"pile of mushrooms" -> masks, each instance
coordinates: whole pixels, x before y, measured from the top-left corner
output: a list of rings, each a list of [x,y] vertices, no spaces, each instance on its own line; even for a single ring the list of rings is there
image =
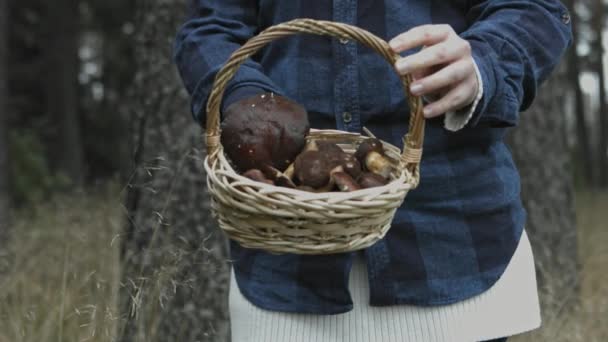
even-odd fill
[[[228,157],[237,171],[247,178],[263,183],[313,192],[322,192],[339,191],[348,192],[387,184],[392,170],[391,164],[385,156],[381,141],[372,138],[364,140],[358,147],[354,154],[347,153],[335,143],[311,140],[306,144],[306,137],[309,132],[309,124],[306,110],[298,104],[286,98],[269,93],[240,100],[229,107],[222,123],[222,144]]]

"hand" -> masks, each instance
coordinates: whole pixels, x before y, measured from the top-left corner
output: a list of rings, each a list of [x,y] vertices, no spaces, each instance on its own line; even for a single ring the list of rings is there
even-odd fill
[[[418,53],[399,59],[394,66],[401,75],[411,74],[415,80],[410,87],[411,93],[419,96],[426,95],[437,100],[424,107],[424,114],[426,118],[436,117],[450,111],[454,111],[470,105],[477,95],[479,86],[469,42],[459,37],[450,25],[422,25],[414,28],[393,38],[389,43],[392,49],[397,53],[418,47],[424,47]]]

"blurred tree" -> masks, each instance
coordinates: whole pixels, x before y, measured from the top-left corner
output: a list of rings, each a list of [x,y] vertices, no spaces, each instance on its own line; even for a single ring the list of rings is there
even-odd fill
[[[81,106],[83,110],[83,136],[86,162],[89,166],[88,179],[102,179],[119,174],[122,182],[126,182],[129,167],[128,130],[128,118],[123,108],[125,104],[122,97],[133,80],[134,73],[133,46],[131,39],[134,27],[132,22],[135,8],[135,0],[107,0],[102,2],[93,0],[81,1],[82,40],[81,45],[81,58],[82,68],[87,77],[81,77],[81,89],[83,93]],[[96,72],[87,73],[89,69]]]
[[[9,65],[11,115],[9,141],[13,153],[11,190],[14,205],[23,205],[45,197],[59,189],[64,189],[70,180],[65,168],[72,169],[71,173],[89,183],[103,181],[120,173],[124,175],[128,163],[127,122],[122,97],[134,74],[131,42],[133,7],[133,0],[64,0],[57,2],[47,2],[40,0],[9,1],[11,16],[10,39],[11,53]],[[59,110],[67,105],[68,111]]]
[[[594,68],[599,80],[599,99],[598,122],[599,127],[598,152],[599,175],[598,180],[601,187],[608,187],[608,101],[606,94],[606,85],[604,65],[604,48],[603,31],[605,27],[605,6],[603,0],[595,0],[593,14],[593,30],[595,34],[594,47],[595,54],[594,59]]]
[[[533,106],[527,111],[521,114],[519,125],[512,133],[510,141],[515,159],[522,176],[522,196],[528,215],[526,228],[529,234],[534,250],[541,300],[545,322],[553,321],[576,303],[578,296],[578,277],[579,265],[577,255],[577,235],[573,202],[572,169],[565,134],[565,115],[568,86],[566,68],[566,60],[540,90]]]
[[[8,31],[9,27],[8,22],[9,18],[8,11],[8,0],[0,0],[0,275],[4,268],[4,249],[2,245],[8,238],[9,214],[8,163],[7,116],[9,110],[8,103],[8,86],[7,82],[8,78]]]
[[[121,290],[121,312],[125,314],[120,341],[226,341],[228,334],[227,291],[228,272],[227,250],[224,237],[212,221],[210,213],[203,166],[204,150],[201,129],[191,118],[189,111],[189,98],[183,89],[171,60],[173,39],[185,13],[186,1],[138,0],[134,37],[136,65],[136,75],[127,96],[131,130],[134,171],[129,182],[125,203],[128,219],[123,238],[123,286]]]
[[[574,92],[574,111],[576,122],[576,128],[577,156],[576,161],[582,163],[581,169],[582,181],[583,185],[587,186],[593,184],[593,154],[590,144],[585,111],[584,95],[581,88],[579,79],[581,71],[581,59],[578,54],[576,47],[578,46],[579,38],[578,22],[579,20],[577,13],[572,9],[571,16],[573,35],[573,43],[571,48],[569,49],[567,62],[568,68],[568,81]],[[574,0],[567,1],[568,8],[574,8]]]
[[[41,79],[44,83],[46,98],[46,104],[51,120],[51,126],[54,130],[54,141],[51,160],[55,169],[65,175],[73,185],[78,186],[82,185],[84,172],[84,157],[81,130],[81,119],[79,113],[78,75],[80,63],[78,57],[80,27],[79,26],[79,0],[63,0],[46,3],[45,30],[45,77]]]
[[[38,200],[46,196],[53,186],[55,180],[49,166],[47,152],[51,134],[45,110],[44,88],[41,81],[40,75],[44,75],[43,64],[44,59],[41,21],[43,6],[36,0],[31,0],[26,2],[8,1],[11,25],[9,31],[9,39],[10,53],[8,63],[9,67],[8,72],[10,98],[9,103],[11,110],[8,116],[10,130],[8,135],[9,151],[11,155],[10,172],[11,181],[10,186],[12,204],[18,206]]]
[[[103,77],[101,81],[106,89],[104,99],[101,105],[101,111],[107,114],[108,119],[103,133],[114,132],[117,139],[112,149],[108,151],[114,163],[110,164],[115,171],[120,175],[122,181],[127,181],[129,164],[129,146],[124,139],[129,135],[128,126],[128,118],[122,107],[121,95],[125,93],[134,78],[134,55],[131,37],[134,28],[132,22],[135,11],[135,0],[115,0],[101,2],[92,1],[96,6],[93,11],[104,18],[100,24],[101,31],[104,35],[104,42],[102,62]],[[105,2],[106,8],[100,6]]]

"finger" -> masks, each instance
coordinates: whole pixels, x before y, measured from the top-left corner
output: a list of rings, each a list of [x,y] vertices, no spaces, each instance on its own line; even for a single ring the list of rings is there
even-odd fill
[[[448,87],[462,81],[468,77],[472,77],[474,74],[474,68],[472,63],[470,60],[466,59],[448,65],[436,72],[423,78],[414,78],[417,80],[410,86],[410,91],[415,95],[424,95],[435,92],[443,88]]]
[[[426,68],[440,64],[446,64],[470,53],[470,45],[466,41],[459,39],[454,39],[434,45],[417,53],[400,59],[396,62],[395,67],[400,74],[405,74],[413,72],[419,69]]]
[[[413,80],[420,80],[437,72],[445,67],[447,65],[436,65],[431,67],[413,71],[411,74]]]
[[[436,72],[437,66],[433,67],[420,70],[417,70],[411,73],[412,78],[415,80],[423,79],[423,78]],[[423,46],[422,49],[425,49],[426,47],[427,46]]]
[[[417,47],[425,45],[434,45],[446,39],[453,30],[449,25],[423,25],[412,28],[408,31],[397,36],[392,39],[389,44],[394,51],[398,53]]]
[[[437,101],[425,106],[423,110],[425,118],[431,118],[436,117],[450,111],[454,111],[463,108],[472,102],[474,97],[474,87],[470,82],[466,82],[460,84],[451,90],[443,97]]]
[[[418,70],[414,72],[411,74],[413,79],[416,80],[421,80],[425,78],[430,75],[434,74],[437,71],[432,69],[434,68],[425,68],[427,69]]]

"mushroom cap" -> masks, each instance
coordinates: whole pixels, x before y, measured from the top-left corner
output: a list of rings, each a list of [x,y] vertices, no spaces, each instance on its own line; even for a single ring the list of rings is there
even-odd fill
[[[365,158],[369,152],[373,151],[378,153],[384,156],[383,146],[382,142],[378,139],[374,138],[370,138],[361,142],[354,155],[358,159],[361,164],[364,164]]]
[[[317,149],[320,151],[335,154],[345,153],[344,152],[336,143],[325,141],[320,141],[316,143]]]
[[[361,174],[359,178],[357,180],[359,184],[362,188],[369,188],[382,186],[387,184],[388,183],[387,179],[386,179],[380,175],[371,172],[368,172]]]
[[[296,176],[302,185],[309,186],[313,188],[319,188],[328,184],[330,179],[330,164],[320,151],[306,151],[297,156],[294,167]]]
[[[227,155],[238,171],[243,171],[251,169],[262,169],[264,165],[270,165],[279,170],[285,170],[294,160],[305,144],[305,138],[309,131],[310,127],[306,110],[299,104],[284,97],[270,93],[266,93],[237,101],[228,107],[224,114],[224,119],[221,126],[222,131],[221,142]]]
[[[338,166],[342,166],[344,171],[346,172],[355,179],[359,176],[362,171],[361,163],[351,154],[344,152],[337,144],[333,143],[324,142],[319,144],[319,151],[325,155],[330,164],[330,168],[333,169]]]
[[[328,161],[330,165],[330,169],[334,169],[335,167],[342,166],[346,169],[346,163],[350,163],[349,166],[354,167],[357,165],[351,165],[354,158],[349,154],[345,152],[337,144],[330,142],[320,142],[318,145],[318,149],[325,157]]]

